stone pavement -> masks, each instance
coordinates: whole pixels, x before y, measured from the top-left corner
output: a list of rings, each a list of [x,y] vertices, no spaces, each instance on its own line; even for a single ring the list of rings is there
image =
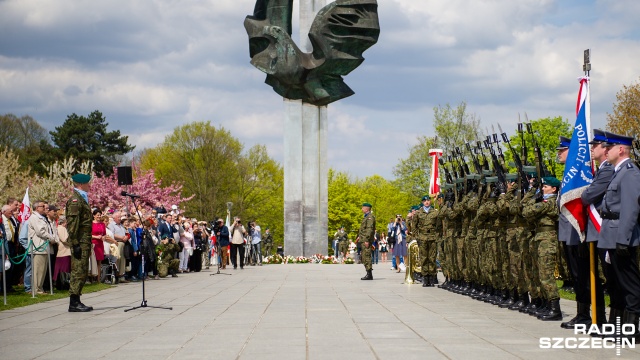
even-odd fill
[[[22,308],[0,312],[0,358],[5,359],[191,359],[432,359],[568,359],[640,358],[640,350],[622,349],[619,357],[614,349],[539,349],[540,337],[572,337],[574,332],[561,329],[558,322],[541,322],[530,316],[507,310],[439,289],[403,284],[404,275],[389,271],[389,263],[374,265],[374,281],[360,281],[364,273],[362,265],[288,264],[225,270],[233,275],[210,275],[213,270],[181,275],[176,279],[170,278],[146,282],[147,301],[149,306],[172,306],[173,310],[147,308],[124,312],[127,308],[141,303],[141,285],[137,283],[119,285],[108,290],[83,296],[83,302],[97,309],[89,313],[67,313],[68,300],[57,300]],[[575,303],[563,300],[562,307],[568,318],[575,314]]]

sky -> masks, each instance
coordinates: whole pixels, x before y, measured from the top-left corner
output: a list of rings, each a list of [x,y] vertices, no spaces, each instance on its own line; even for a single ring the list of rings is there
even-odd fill
[[[433,136],[433,107],[449,104],[456,106],[465,100],[468,111],[480,118],[482,130],[500,124],[507,133],[514,133],[519,116],[531,119],[561,116],[573,124],[584,50],[591,49],[591,90],[592,128],[603,128],[620,89],[639,80],[640,38],[640,0],[608,0],[378,0],[381,31],[378,43],[364,53],[365,62],[344,79],[356,94],[329,106],[328,166],[361,178],[377,174],[392,180],[394,166],[405,157],[420,135]],[[195,121],[207,121],[228,130],[248,147],[263,143],[272,157],[282,163],[284,106],[282,98],[263,82],[266,76],[249,63],[248,39],[242,21],[252,12],[256,0],[108,0],[0,0],[0,114],[30,115],[49,131],[62,124],[69,114],[85,115],[100,109],[109,124],[109,130],[120,130],[138,150],[158,145],[175,127]],[[294,20],[294,41],[298,38]]]

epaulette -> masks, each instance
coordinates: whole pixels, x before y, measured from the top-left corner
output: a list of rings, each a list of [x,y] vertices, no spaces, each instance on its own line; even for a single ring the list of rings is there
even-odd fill
[[[630,169],[634,167],[632,163],[630,162],[628,162],[626,166],[628,170],[629,169]]]

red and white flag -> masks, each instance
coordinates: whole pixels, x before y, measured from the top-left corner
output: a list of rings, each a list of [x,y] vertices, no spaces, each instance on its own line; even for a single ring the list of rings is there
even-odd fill
[[[441,149],[429,149],[429,155],[433,157],[431,176],[430,174],[430,179],[429,194],[436,194],[440,193],[440,187],[439,168],[438,170],[439,162],[439,157],[442,156],[443,152]]]
[[[31,210],[30,203],[28,188],[27,187],[25,195],[22,202],[20,206],[20,212],[19,210],[18,220],[22,223],[23,223],[28,220],[31,214]]]

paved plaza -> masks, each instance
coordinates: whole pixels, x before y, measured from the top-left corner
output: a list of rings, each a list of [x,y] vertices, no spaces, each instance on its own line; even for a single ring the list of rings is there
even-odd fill
[[[540,337],[572,337],[574,332],[561,329],[558,322],[541,322],[530,316],[507,310],[439,289],[403,284],[404,275],[389,271],[389,263],[374,265],[374,281],[360,281],[365,272],[360,265],[287,264],[226,270],[230,275],[212,275],[213,270],[181,275],[176,279],[170,278],[145,282],[149,306],[171,306],[173,310],[147,308],[124,312],[125,308],[140,305],[142,295],[140,283],[122,284],[108,290],[83,296],[84,303],[96,307],[95,311],[88,313],[67,313],[68,300],[57,300],[17,309],[0,312],[0,358],[5,359],[267,359],[396,359],[400,360],[417,359],[638,359],[640,350],[622,349],[619,357],[614,349],[539,349]],[[567,320],[575,314],[575,303],[563,300],[562,305]]]

